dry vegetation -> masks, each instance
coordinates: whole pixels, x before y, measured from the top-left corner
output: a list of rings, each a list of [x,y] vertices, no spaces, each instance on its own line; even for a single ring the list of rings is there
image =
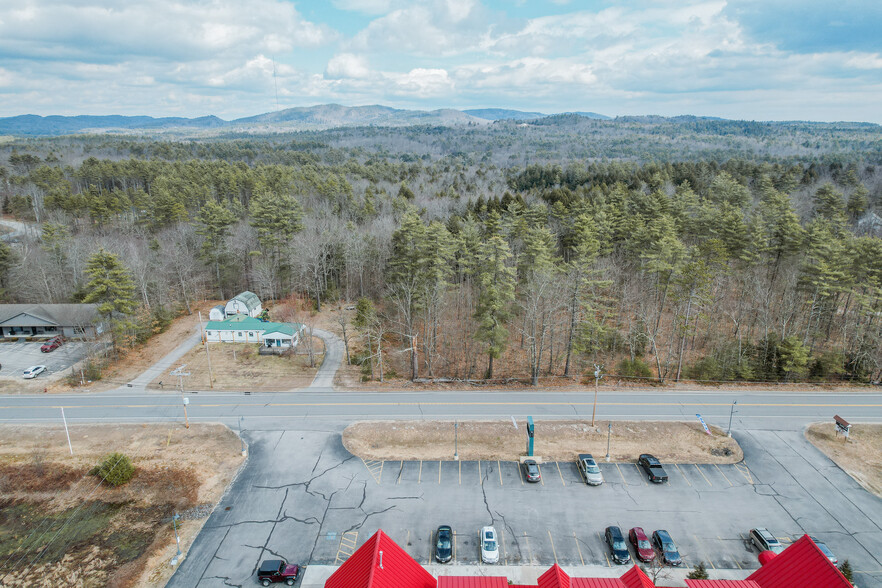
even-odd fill
[[[176,512],[184,514],[179,526],[182,549],[186,552],[213,506],[219,500],[242,462],[238,437],[223,425],[195,425],[188,429],[158,425],[85,425],[70,428],[74,455],[70,456],[63,428],[36,426],[0,426],[0,576],[4,586],[53,586],[58,585],[140,587],[163,586],[174,570],[167,564],[177,551],[170,517]],[[134,478],[122,487],[110,488],[88,472],[112,449],[129,455],[137,469]]]
[[[805,431],[806,438],[865,488],[876,495],[882,498],[882,424],[854,424],[851,428],[847,443],[842,435],[836,435],[835,425],[831,423],[816,423],[809,426]]]
[[[735,463],[741,461],[743,454],[737,443],[715,427],[711,428],[713,435],[706,435],[698,423],[614,421],[609,445],[612,462],[634,462],[640,453],[651,453],[663,461],[676,461],[682,463]],[[364,459],[387,460],[451,460],[454,452],[454,423],[449,421],[365,421],[350,425],[343,433],[343,442],[348,451]],[[607,453],[607,421],[598,421],[593,429],[588,421],[536,421],[535,454],[547,460],[566,461],[575,459],[578,453],[592,453],[601,459]],[[462,460],[490,459],[515,460],[525,453],[526,421],[518,421],[518,430],[508,421],[459,421],[457,451]]]

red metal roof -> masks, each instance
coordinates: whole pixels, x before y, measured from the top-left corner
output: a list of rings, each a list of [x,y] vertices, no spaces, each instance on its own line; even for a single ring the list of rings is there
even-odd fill
[[[571,578],[571,588],[627,588],[627,585],[617,578]]]
[[[325,588],[436,588],[436,579],[383,532],[379,530],[344,562],[325,582]]]
[[[646,574],[635,564],[631,569],[620,577],[620,581],[628,588],[656,588],[654,584]]]
[[[438,581],[437,588],[512,588],[508,583],[507,578],[503,576],[483,577],[478,576],[472,577],[450,576],[439,576]]]
[[[808,536],[808,534],[799,539],[748,577],[762,588],[792,588],[797,586],[801,588],[852,588],[850,584],[834,564],[833,565]]]
[[[685,579],[688,588],[761,588],[761,586],[752,580],[697,580]]]
[[[556,562],[553,566],[539,577],[537,583],[539,588],[570,588],[571,586],[570,578]]]

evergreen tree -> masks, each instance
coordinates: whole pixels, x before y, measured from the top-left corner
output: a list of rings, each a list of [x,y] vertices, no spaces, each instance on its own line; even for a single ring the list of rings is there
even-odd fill
[[[478,274],[480,290],[475,317],[479,323],[475,338],[486,345],[488,356],[488,368],[484,377],[491,379],[493,375],[493,360],[500,357],[507,345],[509,334],[506,323],[511,317],[510,305],[515,296],[515,269],[507,265],[512,256],[507,241],[497,232],[492,232],[486,240],[485,245],[480,257]],[[490,224],[495,224],[494,219],[490,219]]]
[[[850,563],[848,559],[846,559],[840,565],[838,569],[842,574],[849,582],[853,584],[853,571]]]
[[[688,579],[708,579],[709,575],[703,562],[699,562],[694,568],[686,577]]]
[[[88,258],[85,273],[89,276],[89,280],[85,287],[86,296],[82,300],[86,303],[96,303],[101,314],[105,316],[111,325],[113,344],[115,348],[117,343],[116,331],[131,326],[126,315],[131,315],[135,310],[136,305],[135,296],[135,287],[131,274],[117,256],[101,248]]]
[[[230,228],[237,220],[235,215],[229,210],[213,200],[209,200],[202,208],[198,216],[199,226],[195,232],[205,238],[199,253],[203,258],[212,262],[214,266],[217,283],[221,300],[226,298],[221,277],[221,263],[226,251],[226,240],[229,234]]]
[[[778,352],[780,356],[780,368],[784,373],[786,380],[792,376],[801,377],[807,373],[807,367],[809,356],[809,351],[803,344],[797,336],[791,335],[782,340],[778,348]]]

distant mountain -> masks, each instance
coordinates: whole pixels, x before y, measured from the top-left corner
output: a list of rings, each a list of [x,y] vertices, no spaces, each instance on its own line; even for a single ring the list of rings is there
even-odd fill
[[[605,115],[593,112],[576,111],[572,113],[580,116],[593,119],[606,120],[612,120],[612,117]]]
[[[226,125],[226,121],[214,116],[206,116],[193,119],[177,117],[156,118],[148,116],[122,116],[118,115],[92,116],[85,115],[68,117],[64,116],[53,116],[21,115],[7,118],[0,118],[0,133],[22,135],[60,135],[78,133],[89,130],[104,131],[115,129],[120,130],[169,128],[185,127],[192,128],[214,128]]]
[[[516,110],[497,108],[486,108],[482,109],[472,109],[461,111],[471,116],[492,121],[501,120],[530,120],[544,117],[548,115],[537,112],[528,112]]]

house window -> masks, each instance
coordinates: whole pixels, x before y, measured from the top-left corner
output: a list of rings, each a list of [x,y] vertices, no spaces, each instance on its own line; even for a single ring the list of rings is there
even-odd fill
[[[249,332],[248,335],[249,337],[253,337],[254,335],[254,333],[253,332]]]
[[[213,334],[213,332],[211,331],[206,331],[206,335],[208,336],[212,336]]]
[[[72,328],[75,335],[80,335],[85,334],[85,327],[80,326],[76,326]]]

